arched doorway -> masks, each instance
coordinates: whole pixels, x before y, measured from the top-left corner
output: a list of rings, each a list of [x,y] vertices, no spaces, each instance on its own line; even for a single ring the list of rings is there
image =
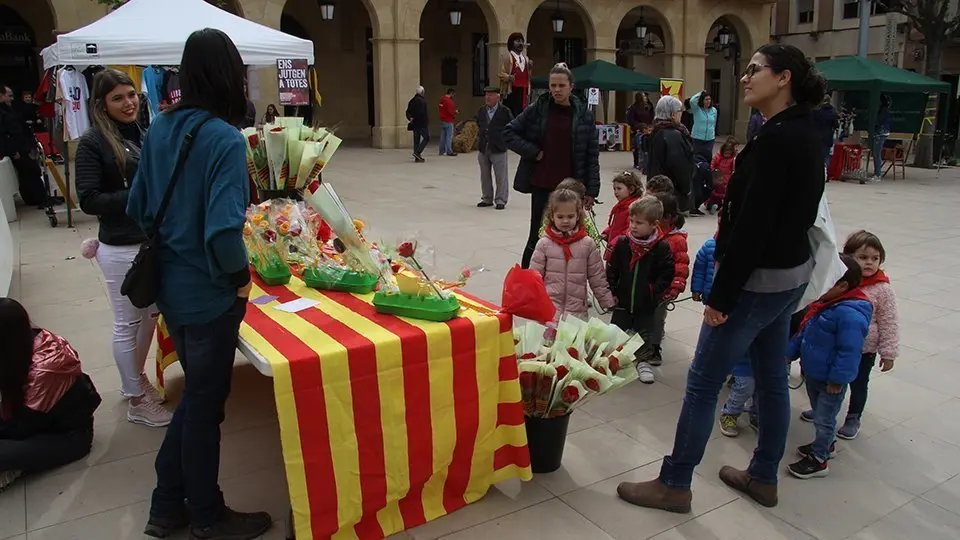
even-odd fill
[[[593,30],[583,6],[575,0],[545,0],[536,8],[528,24],[526,35],[528,46],[527,53],[533,63],[535,76],[544,76],[556,62],[564,62],[572,69],[588,62],[587,51],[594,46]]]
[[[56,26],[55,15],[47,0],[35,0],[31,2],[25,2],[14,0],[0,0],[0,67],[0,81],[12,87],[18,101],[24,91],[32,92],[36,89],[42,70],[42,62],[38,54],[42,48],[54,42],[55,38],[53,32]]]
[[[621,20],[617,33],[617,65],[633,70],[658,79],[671,76],[671,67],[670,56],[674,51],[674,43],[673,32],[668,20],[657,10],[649,6],[640,6],[629,11]],[[617,92],[616,119],[624,122],[627,108],[634,102],[634,92]],[[656,103],[659,93],[647,92],[651,102]]]
[[[369,144],[376,114],[373,92],[373,25],[367,2],[360,0],[330,4],[309,0],[287,0],[281,15],[280,30],[313,42],[318,76],[318,89],[322,99],[322,107],[291,109],[284,114],[305,116],[316,124],[336,128],[337,134],[346,140]],[[325,12],[333,18],[324,19]],[[266,95],[277,95],[274,91]]]
[[[498,83],[495,77],[497,57],[490,50],[491,37],[495,38],[497,34],[490,7],[485,0],[474,2],[442,0],[427,0],[420,18],[420,84],[424,87],[427,100],[431,105],[430,122],[431,134],[439,133],[439,120],[435,105],[450,87],[456,91],[455,102],[460,112],[457,121],[470,119],[483,104],[483,87]],[[400,93],[413,91],[403,88]]]
[[[742,89],[739,81],[743,61],[743,52],[752,50],[748,42],[749,34],[743,27],[739,20],[728,16],[721,16],[712,23],[706,36],[705,55],[704,89],[710,93],[718,110],[716,132],[717,136],[735,134],[738,116],[742,107]],[[700,90],[690,89],[690,94]]]

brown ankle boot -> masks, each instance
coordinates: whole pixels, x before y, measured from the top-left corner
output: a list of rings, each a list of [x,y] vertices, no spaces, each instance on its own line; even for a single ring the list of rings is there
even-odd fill
[[[719,478],[727,485],[732,488],[748,495],[759,504],[768,508],[777,506],[778,502],[778,489],[776,484],[768,484],[755,480],[750,477],[746,471],[739,470],[729,466],[723,466],[719,472]]]
[[[672,488],[662,483],[658,478],[651,481],[638,483],[624,482],[620,484],[617,489],[619,497],[627,502],[638,506],[664,510],[669,512],[680,513],[690,513],[691,507],[692,491],[687,489]]]

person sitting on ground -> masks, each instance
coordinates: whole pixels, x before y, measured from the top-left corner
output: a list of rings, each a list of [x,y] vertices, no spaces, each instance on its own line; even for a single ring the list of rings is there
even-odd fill
[[[607,241],[607,249],[604,254],[605,261],[609,262],[611,253],[618,239],[629,232],[629,206],[644,195],[644,189],[642,181],[638,174],[631,170],[625,170],[613,178],[613,191],[617,202],[611,210],[608,222],[608,227],[601,233],[601,237]]]
[[[93,439],[93,414],[101,402],[101,398],[89,377],[82,372],[78,355],[65,339],[46,330],[33,327],[24,307],[14,299],[0,297],[0,333],[4,338],[4,353],[0,359],[0,492],[23,474],[45,471],[79,460],[89,454]]]
[[[862,271],[856,259],[852,255],[842,254],[841,259],[848,269],[842,278],[826,293],[809,307],[801,323],[798,334],[792,338],[787,352],[788,360],[800,358],[806,389],[814,415],[816,438],[812,443],[800,446],[797,450],[802,459],[790,465],[787,472],[802,479],[827,476],[829,471],[828,460],[835,456],[836,418],[841,409],[848,384],[856,380],[861,360],[861,355],[871,322],[873,308],[867,296],[859,287],[862,280]]]

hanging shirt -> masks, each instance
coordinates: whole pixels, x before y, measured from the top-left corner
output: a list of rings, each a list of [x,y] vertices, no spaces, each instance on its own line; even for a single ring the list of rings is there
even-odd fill
[[[164,100],[171,105],[179,102],[181,98],[181,92],[179,76],[179,72],[169,71],[166,74],[164,81]]]
[[[159,114],[159,106],[161,102],[165,97],[164,85],[166,70],[158,66],[149,66],[143,70],[143,82],[142,89],[147,95],[150,111],[151,120]]]
[[[88,88],[83,75],[74,70],[64,69],[59,76],[59,85],[62,90],[65,131],[66,140],[78,140],[90,126],[87,105],[89,98]]]

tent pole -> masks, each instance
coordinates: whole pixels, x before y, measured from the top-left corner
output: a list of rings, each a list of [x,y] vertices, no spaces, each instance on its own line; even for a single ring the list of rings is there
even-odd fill
[[[72,213],[72,207],[71,184],[69,142],[65,140],[64,143],[64,160],[65,182],[66,199],[65,201],[67,208],[67,228],[73,228]]]

